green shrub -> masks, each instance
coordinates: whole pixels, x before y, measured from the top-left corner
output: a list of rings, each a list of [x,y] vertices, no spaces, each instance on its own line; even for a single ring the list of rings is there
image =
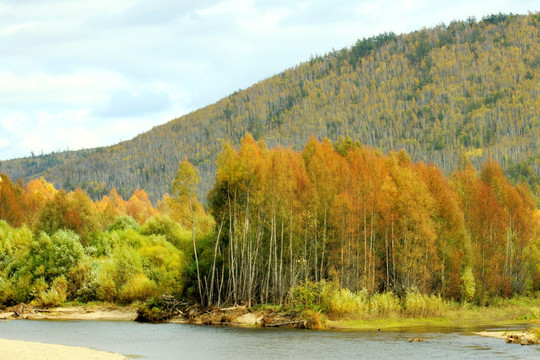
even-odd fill
[[[0,309],[2,305],[10,305],[15,303],[16,301],[15,293],[13,289],[13,286],[11,282],[0,275]]]
[[[60,305],[66,301],[67,286],[67,282],[64,276],[61,276],[55,279],[50,289],[40,291],[38,295],[32,303],[38,306],[47,307],[52,307]]]
[[[70,269],[78,264],[82,259],[84,255],[83,248],[79,241],[79,236],[71,231],[60,230],[51,237],[44,233],[41,233],[37,241],[33,242],[29,252],[28,257],[25,261],[30,268],[32,274],[36,277],[44,277],[46,282],[50,283],[57,277],[67,274]]]
[[[116,298],[117,286],[114,279],[115,269],[114,263],[112,259],[108,259],[99,262],[95,264],[95,275],[93,275],[93,280],[91,284],[89,284],[89,288],[95,291],[95,295],[98,300],[108,302],[114,302]]]
[[[80,296],[80,290],[84,288],[86,284],[90,281],[91,271],[90,265],[87,263],[80,263],[75,267],[70,270],[66,276],[67,286],[67,300],[74,300]]]
[[[179,249],[185,251],[191,249],[191,231],[185,229],[178,223],[173,220],[169,217],[164,215],[155,215],[147,220],[141,229],[141,233],[145,235],[164,235],[167,241]]]
[[[123,303],[127,304],[139,300],[146,300],[156,295],[156,291],[157,287],[155,283],[151,280],[147,278],[144,274],[137,274],[128,281],[122,288],[119,293],[118,300]]]
[[[27,272],[21,272],[16,274],[16,275],[11,281],[13,286],[14,298],[14,303],[18,303],[23,302],[27,303],[33,298],[33,294],[36,294],[33,287],[33,275]]]
[[[310,307],[314,305],[319,303],[320,298],[321,294],[321,287],[324,286],[324,281],[317,283],[309,281],[295,287],[292,291],[292,300],[293,304],[302,306],[303,307]]]
[[[133,229],[137,231],[140,229],[140,225],[130,216],[126,215],[121,215],[115,218],[113,223],[109,228],[109,232],[117,230],[122,230]]]
[[[168,320],[166,314],[162,309],[165,305],[164,301],[160,298],[152,298],[140,305],[137,310],[137,316],[136,321],[141,322],[148,322],[155,323],[162,322]]]

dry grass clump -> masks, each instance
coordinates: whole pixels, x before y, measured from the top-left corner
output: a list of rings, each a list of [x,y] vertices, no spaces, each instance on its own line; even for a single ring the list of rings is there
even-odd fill
[[[365,288],[355,292],[345,288],[340,288],[339,285],[333,282],[321,282],[311,294],[311,300],[320,299],[320,306],[329,316],[337,318],[362,318],[366,319],[379,318],[392,318],[400,316],[407,317],[437,317],[441,316],[451,307],[450,303],[446,302],[438,295],[429,295],[423,294],[417,291],[411,291],[401,298],[392,292],[377,293],[371,294]],[[312,290],[316,287],[311,286]]]
[[[440,295],[429,295],[414,291],[407,293],[404,305],[404,315],[412,317],[435,317],[442,316],[449,307],[450,305],[441,298]]]
[[[400,313],[402,309],[398,296],[391,292],[383,292],[385,293],[375,294],[371,297],[370,308],[370,312],[379,316],[384,317],[390,317]]]

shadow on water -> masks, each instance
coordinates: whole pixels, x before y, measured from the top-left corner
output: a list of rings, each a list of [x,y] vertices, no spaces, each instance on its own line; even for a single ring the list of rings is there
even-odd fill
[[[540,359],[540,346],[521,346],[506,344],[503,340],[472,335],[475,331],[501,330],[501,327],[432,328],[426,327],[387,331],[316,331],[289,329],[252,329],[171,324],[142,324],[131,322],[88,321],[11,321],[0,324],[0,338],[34,341],[86,347],[125,354],[132,359],[270,359],[340,359],[344,358],[367,359],[441,359],[448,360],[469,358],[480,359]],[[406,342],[411,338],[422,338],[426,342]],[[512,328],[506,325],[505,330]],[[524,326],[512,327],[518,329]]]

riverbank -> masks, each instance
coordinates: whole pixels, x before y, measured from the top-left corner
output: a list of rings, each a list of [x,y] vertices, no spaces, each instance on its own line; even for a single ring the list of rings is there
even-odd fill
[[[224,308],[213,308],[209,309],[189,308],[183,314],[170,320],[172,322],[205,325],[228,326],[277,327],[286,327],[329,330],[367,331],[390,331],[410,329],[428,329],[461,328],[474,330],[480,328],[491,327],[520,326],[532,329],[540,328],[540,301],[536,299],[531,301],[512,302],[508,301],[503,305],[486,307],[456,304],[443,312],[437,317],[414,317],[397,314],[385,316],[369,316],[369,314],[359,314],[340,317],[329,317],[323,313],[309,309],[297,310],[285,307],[275,306],[259,306],[249,309],[243,306]],[[539,330],[534,333],[540,335]]]
[[[500,339],[504,340],[508,343],[513,343],[523,345],[536,345],[540,344],[540,338],[534,333],[530,331],[483,331],[475,333],[475,334],[486,337],[491,337]]]
[[[120,354],[110,353],[87,348],[33,342],[13,340],[0,339],[0,352],[2,359],[33,360],[48,360],[52,359],[59,360],[70,360],[74,359],[81,360],[123,360],[127,358]]]
[[[533,328],[540,328],[540,298],[529,301],[506,301],[496,306],[483,307],[457,304],[437,317],[409,317],[396,314],[387,316],[354,315],[338,317],[329,317],[322,313],[308,309],[298,310],[277,306],[260,306],[249,308],[238,306],[223,308],[203,308],[192,306],[185,309],[177,316],[173,317],[169,322],[202,325],[256,327],[289,327],[332,330],[350,330],[369,331],[392,330],[410,328],[471,328],[489,326],[521,325]],[[45,309],[34,308],[23,304],[0,312],[0,319],[67,320],[89,320],[134,321],[137,317],[137,307],[123,307],[110,304],[98,304],[77,305],[69,304],[64,307]]]
[[[444,311],[438,316],[434,317],[421,317],[391,316],[380,318],[352,318],[330,319],[326,321],[325,328],[340,330],[391,330],[396,329],[421,327],[432,328],[448,328],[452,327],[469,328],[488,326],[523,325],[525,326],[536,327],[540,326],[540,299],[535,299],[531,301],[516,302],[508,301],[500,305],[488,306],[477,306],[456,304],[451,308]]]
[[[136,308],[130,307],[122,307],[105,304],[89,305],[67,306],[48,309],[34,308],[24,304],[20,304],[5,311],[0,311],[0,319],[18,319],[41,320],[96,320],[119,321],[134,321],[137,316]]]

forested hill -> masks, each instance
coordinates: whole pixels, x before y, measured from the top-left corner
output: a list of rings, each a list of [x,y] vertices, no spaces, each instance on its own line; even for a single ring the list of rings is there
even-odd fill
[[[216,155],[227,139],[236,144],[247,131],[271,145],[282,145],[300,149],[312,133],[319,138],[327,137],[333,141],[345,136],[382,150],[405,149],[414,160],[434,161],[446,172],[454,168],[460,155],[468,154],[476,165],[489,156],[501,163],[512,179],[526,178],[538,195],[540,187],[540,98],[540,13],[525,15],[492,15],[477,21],[470,19],[398,36],[390,33],[359,41],[351,47],[315,57],[306,62],[229,96],[214,104],[169,122],[131,140],[110,147],[53,154],[1,162],[0,173],[26,180],[42,176],[56,186],[71,189],[80,186],[94,197],[100,197],[114,187],[127,199],[136,188],[145,189],[154,202],[169,190],[180,160],[186,156],[199,168],[202,180],[200,194],[203,198],[214,179]]]

